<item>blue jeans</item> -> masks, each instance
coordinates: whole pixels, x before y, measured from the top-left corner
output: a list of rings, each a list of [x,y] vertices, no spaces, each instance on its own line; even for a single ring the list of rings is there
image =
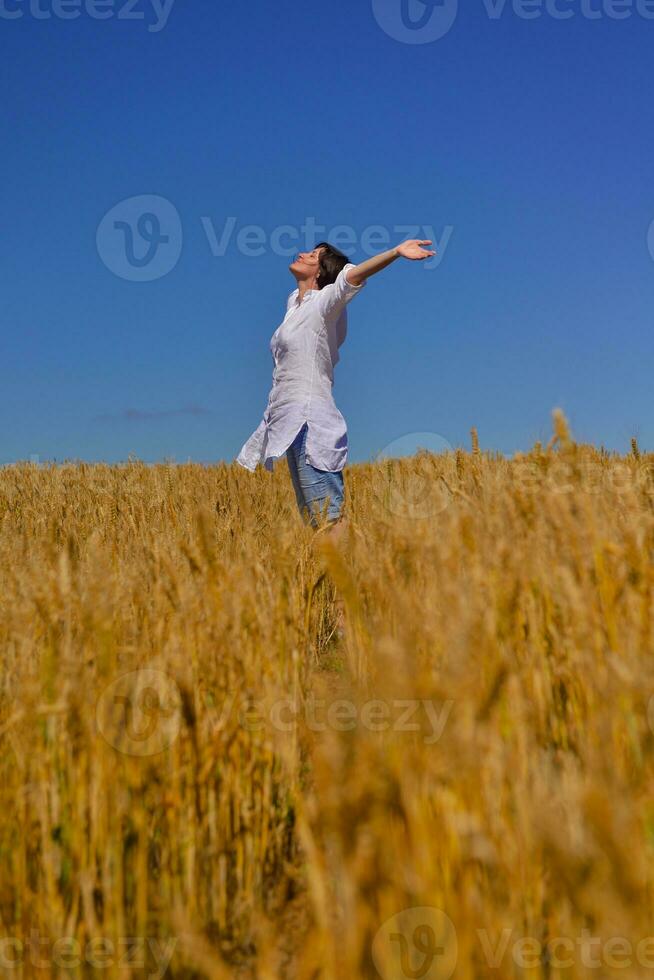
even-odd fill
[[[334,472],[319,470],[310,465],[305,459],[305,447],[308,428],[305,423],[286,453],[291,478],[300,512],[305,520],[315,528],[320,525],[320,517],[326,505],[326,516],[328,521],[337,520],[341,515],[344,502],[344,480],[342,472]]]

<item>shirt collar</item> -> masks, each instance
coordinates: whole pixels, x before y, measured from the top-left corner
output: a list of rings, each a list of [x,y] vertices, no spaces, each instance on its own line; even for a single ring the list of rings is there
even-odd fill
[[[320,291],[317,289],[313,289],[307,290],[302,301],[302,304],[298,304],[299,288],[296,288],[292,294],[291,299],[291,308],[296,307],[303,304],[304,302],[315,294]]]

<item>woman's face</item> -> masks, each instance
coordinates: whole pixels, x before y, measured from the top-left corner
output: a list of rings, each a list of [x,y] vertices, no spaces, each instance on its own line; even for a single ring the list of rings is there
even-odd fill
[[[296,279],[301,280],[313,279],[319,272],[319,267],[320,255],[323,250],[322,248],[317,248],[312,251],[299,253],[294,261],[289,267]]]

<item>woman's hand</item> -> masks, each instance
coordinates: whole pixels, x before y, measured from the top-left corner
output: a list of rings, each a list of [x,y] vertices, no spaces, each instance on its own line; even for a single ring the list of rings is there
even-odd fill
[[[430,240],[407,240],[396,247],[371,258],[349,270],[346,275],[348,281],[351,285],[359,286],[369,278],[385,268],[402,256],[410,260],[423,260],[435,255],[436,251],[431,251],[421,247],[433,244]]]
[[[396,250],[398,255],[410,260],[423,260],[436,254],[436,252],[425,249],[421,246],[428,246],[433,243],[429,240],[407,240],[399,245]]]

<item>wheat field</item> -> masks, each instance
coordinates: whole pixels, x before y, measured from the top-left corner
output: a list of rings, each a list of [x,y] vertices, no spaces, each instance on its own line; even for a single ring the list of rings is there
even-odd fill
[[[627,456],[576,443],[561,412],[555,412],[552,442],[510,459],[481,448],[474,430],[471,450],[350,466],[346,471],[349,531],[338,545],[300,522],[285,463],[253,475],[235,465],[15,465],[0,469],[0,976],[149,977],[274,980],[553,978],[651,977],[654,963],[654,462],[634,441]],[[336,598],[345,604],[345,630],[337,629]]]

